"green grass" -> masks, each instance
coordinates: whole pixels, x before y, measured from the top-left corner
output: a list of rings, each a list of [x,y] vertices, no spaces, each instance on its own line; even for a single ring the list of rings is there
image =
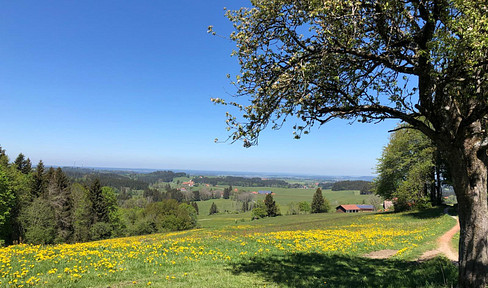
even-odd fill
[[[456,279],[456,269],[448,260],[441,258],[422,263],[414,261],[423,251],[428,250],[438,237],[454,225],[454,220],[439,209],[433,209],[428,211],[396,214],[390,213],[377,214],[373,213],[341,214],[336,213],[283,216],[243,222],[223,219],[240,215],[228,214],[215,215],[199,219],[203,228],[195,230],[115,239],[70,245],[42,246],[18,245],[0,249],[0,287],[32,286],[47,287],[265,287],[450,287]],[[394,249],[400,251],[390,259],[370,259],[362,257],[365,253],[384,249]]]
[[[250,192],[264,190],[272,191],[274,193],[273,198],[279,206],[282,214],[286,214],[288,210],[288,204],[292,202],[300,202],[305,201],[311,203],[313,195],[316,190],[312,189],[286,188],[254,187],[233,187],[243,191]],[[370,195],[360,195],[359,191],[352,190],[342,191],[323,190],[323,195],[329,202],[334,212],[336,207],[342,204],[369,204]],[[197,202],[201,215],[208,214],[209,209],[212,202],[215,202],[220,211],[223,212],[226,210],[232,213],[241,208],[241,206],[234,203],[230,200],[220,199],[215,199],[211,200]],[[263,195],[256,195],[256,200],[264,200],[265,196]],[[228,186],[218,186],[217,189],[222,189]]]
[[[241,190],[250,191],[268,190],[275,193],[274,198],[277,203],[278,204],[283,207],[287,205],[291,202],[299,202],[304,201],[311,202],[316,189],[285,188],[256,187],[251,188],[247,187],[248,188],[234,187]],[[353,191],[349,190],[345,191],[340,191],[322,190],[324,197],[328,199],[331,205],[335,207],[342,204],[360,204],[364,201],[367,202],[370,196],[368,195],[360,195],[359,191]],[[259,195],[259,199],[264,199],[264,195]]]

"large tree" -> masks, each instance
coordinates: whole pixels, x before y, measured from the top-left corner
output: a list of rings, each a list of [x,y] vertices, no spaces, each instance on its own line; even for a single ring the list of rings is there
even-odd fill
[[[253,7],[227,12],[236,30],[229,36],[237,43],[237,49],[233,54],[239,58],[241,72],[236,79],[237,93],[250,101],[243,103],[214,99],[218,103],[234,105],[242,110],[243,118],[229,114],[227,122],[233,130],[232,141],[243,140],[246,147],[256,144],[260,132],[268,125],[278,129],[285,120],[296,119],[295,131],[297,139],[315,124],[323,124],[334,118],[357,120],[361,122],[376,122],[385,119],[399,119],[428,136],[446,158],[459,205],[459,215],[461,227],[460,244],[459,287],[484,287],[487,283],[488,258],[487,151],[488,83],[487,79],[488,57],[488,9],[486,1],[470,0],[365,0],[361,1],[339,0],[252,0]]]
[[[386,199],[392,199],[396,198],[395,210],[400,211],[409,209],[416,206],[418,207],[425,206],[429,201],[433,205],[440,204],[442,193],[439,167],[442,166],[441,158],[429,138],[417,130],[409,129],[404,125],[400,125],[396,131],[391,135],[389,143],[383,149],[382,155],[378,160],[377,170],[378,176],[375,180],[374,184],[376,193]]]
[[[63,243],[72,241],[73,231],[73,200],[71,196],[70,185],[69,180],[60,167],[58,167],[51,175],[48,184],[47,197],[54,212],[55,219],[56,235],[55,243]]]

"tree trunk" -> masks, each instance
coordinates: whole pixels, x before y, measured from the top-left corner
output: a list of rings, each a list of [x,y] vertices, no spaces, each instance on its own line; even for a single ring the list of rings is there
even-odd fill
[[[438,149],[436,149],[435,154],[435,169],[435,178],[434,182],[436,197],[436,205],[441,205],[442,203],[442,191],[441,172],[441,158],[440,153]]]
[[[479,150],[479,140],[472,138],[464,139],[462,145],[454,145],[449,148],[444,147],[448,160],[449,169],[451,174],[455,193],[457,197],[459,210],[460,231],[459,252],[459,287],[485,287],[488,283],[487,279],[488,265],[488,245],[487,241],[488,229],[487,175],[487,159],[486,150]]]

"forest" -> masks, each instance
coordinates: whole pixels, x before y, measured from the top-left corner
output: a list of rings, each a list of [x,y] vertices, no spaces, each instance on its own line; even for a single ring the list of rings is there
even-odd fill
[[[196,177],[192,180],[194,183],[209,184],[213,186],[220,185],[244,186],[247,187],[280,187],[287,188],[291,185],[289,183],[283,180],[273,179],[264,179],[256,177],[251,178],[231,176],[226,176],[224,177]]]
[[[352,180],[345,180],[347,181],[327,182],[323,183],[319,183],[319,187],[323,189],[330,189],[333,191],[355,190],[360,190],[362,195],[363,194],[369,194],[373,193],[370,190],[372,189],[371,182],[367,181],[359,180],[350,181]]]
[[[34,169],[30,160],[21,153],[12,163],[4,150],[0,146],[0,244],[30,243],[37,244],[69,243],[90,241],[115,237],[146,234],[157,232],[183,230],[196,227],[197,206],[189,202],[185,203],[185,199],[178,190],[169,188],[163,193],[159,192],[158,197],[154,197],[146,182],[112,173],[74,173],[72,178],[61,168],[45,167],[41,159]],[[169,179],[181,174],[166,171],[148,174],[140,178],[150,182],[156,175]],[[136,195],[141,187],[145,195],[137,200],[131,198]]]
[[[159,181],[164,182],[171,182],[174,178],[181,177],[188,177],[187,173],[168,171],[157,171],[149,173],[131,173],[124,171],[107,170],[103,172],[88,168],[68,167],[64,167],[63,170],[67,176],[75,181],[85,181],[88,179],[98,178],[103,186],[109,186],[117,188],[126,187],[131,189],[140,190],[148,189],[149,185]]]

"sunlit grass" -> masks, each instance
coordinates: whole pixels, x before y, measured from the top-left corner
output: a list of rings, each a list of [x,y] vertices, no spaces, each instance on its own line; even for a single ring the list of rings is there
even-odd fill
[[[300,255],[309,261],[311,256],[336,260],[343,256],[356,261],[369,261],[360,256],[375,250],[394,249],[399,251],[392,259],[403,265],[417,256],[455,223],[449,216],[441,216],[440,210],[433,210],[428,213],[384,214],[366,214],[346,215],[337,213],[275,217],[254,221],[235,221],[228,225],[221,225],[189,231],[122,238],[85,243],[46,246],[30,245],[16,245],[0,249],[0,287],[140,287],[145,286],[168,287],[247,287],[255,286],[281,287],[285,284],[241,268],[258,259],[294,259]],[[317,280],[311,279],[303,287],[312,287]],[[324,279],[334,275],[323,275]]]

